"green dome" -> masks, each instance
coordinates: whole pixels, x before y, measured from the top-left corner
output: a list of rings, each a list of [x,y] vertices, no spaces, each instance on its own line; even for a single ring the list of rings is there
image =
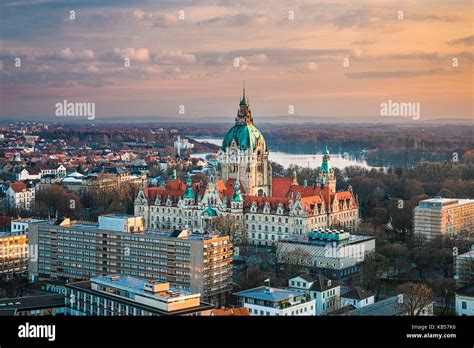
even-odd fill
[[[263,136],[260,132],[254,125],[244,124],[236,124],[229,130],[225,136],[223,141],[222,148],[224,150],[231,145],[231,144],[234,139],[239,149],[244,151],[248,149],[255,150],[258,140],[262,139],[265,151],[267,150],[266,144]]]

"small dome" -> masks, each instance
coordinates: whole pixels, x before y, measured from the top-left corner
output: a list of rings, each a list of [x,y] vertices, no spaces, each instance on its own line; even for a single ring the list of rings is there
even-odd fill
[[[217,216],[217,212],[209,205],[208,206],[201,214],[203,216],[215,217]]]

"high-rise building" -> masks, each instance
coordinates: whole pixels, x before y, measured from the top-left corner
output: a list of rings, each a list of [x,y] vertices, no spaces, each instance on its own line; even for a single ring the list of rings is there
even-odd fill
[[[436,197],[431,199],[422,200],[414,210],[414,234],[417,236],[427,240],[431,240],[437,237],[452,237],[461,233],[470,233],[474,232],[474,200],[470,199],[457,199]]]
[[[125,215],[108,215],[99,217],[99,223],[82,222],[63,219],[53,222],[42,222],[29,224],[29,244],[38,245],[38,260],[32,260],[29,265],[29,273],[32,278],[47,278],[71,281],[88,280],[93,277],[118,274],[128,275],[167,282],[178,288],[202,294],[204,301],[219,305],[224,304],[230,289],[232,274],[232,246],[228,236],[191,233],[186,230],[178,230],[171,232],[143,231],[143,218]]]
[[[96,277],[86,281],[71,283],[66,284],[67,292],[66,301],[69,315],[107,316],[123,316],[127,315],[142,316],[198,315],[205,313],[214,308],[211,304],[201,302],[201,294],[195,293],[170,286],[168,282],[157,281],[122,275],[113,275],[102,277]]]

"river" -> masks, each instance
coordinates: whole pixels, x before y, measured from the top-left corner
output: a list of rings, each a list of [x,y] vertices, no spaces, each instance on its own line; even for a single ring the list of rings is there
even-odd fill
[[[277,151],[273,151],[269,150],[269,158],[270,160],[279,164],[286,168],[288,168],[291,164],[303,167],[317,168],[321,165],[323,156],[322,153],[304,154],[299,154]],[[366,159],[355,158],[345,151],[345,153],[331,154],[331,162],[332,166],[342,169],[351,166],[360,166],[369,169],[374,168],[378,169],[379,167],[368,166]],[[200,142],[213,144],[221,146],[222,142],[222,138],[210,138],[190,137],[193,139]],[[197,157],[207,155],[205,154],[193,154],[192,157]]]

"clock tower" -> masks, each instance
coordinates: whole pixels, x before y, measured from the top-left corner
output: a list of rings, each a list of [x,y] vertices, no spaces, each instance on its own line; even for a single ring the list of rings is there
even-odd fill
[[[227,133],[224,138],[222,146],[219,152],[219,158],[221,166],[221,175],[223,180],[234,179],[238,179],[246,195],[265,196],[271,196],[272,170],[268,160],[269,154],[264,137],[254,125],[249,103],[244,86],[242,99],[241,99],[235,120],[235,124]]]

